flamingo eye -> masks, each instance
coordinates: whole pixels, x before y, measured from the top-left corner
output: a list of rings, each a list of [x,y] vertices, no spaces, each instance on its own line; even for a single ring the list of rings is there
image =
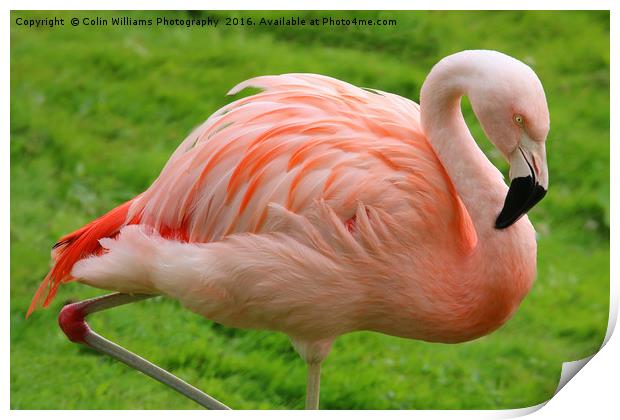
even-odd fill
[[[524,122],[524,120],[523,116],[519,115],[520,114],[515,114],[513,117],[514,122],[518,125],[521,126],[523,126]]]

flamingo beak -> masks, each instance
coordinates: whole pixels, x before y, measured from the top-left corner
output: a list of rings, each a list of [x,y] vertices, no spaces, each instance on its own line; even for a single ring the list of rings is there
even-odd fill
[[[516,149],[509,157],[511,183],[502,209],[496,220],[495,225],[496,229],[504,229],[515,223],[545,196],[548,188],[548,173],[544,143],[535,142],[524,136]]]

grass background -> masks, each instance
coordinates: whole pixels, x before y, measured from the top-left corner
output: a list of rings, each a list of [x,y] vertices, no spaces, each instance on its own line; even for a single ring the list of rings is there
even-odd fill
[[[609,290],[609,12],[562,12],[216,12],[218,18],[302,15],[308,17],[397,18],[397,27],[326,28],[232,27],[219,24],[217,28],[66,27],[30,29],[15,24],[15,18],[119,16],[113,12],[12,12],[11,40],[11,408],[18,409],[62,408],[66,409],[107,408],[194,409],[199,406],[125,366],[66,340],[54,319],[65,302],[102,293],[74,283],[62,288],[50,309],[36,312],[28,321],[23,318],[33,293],[48,269],[50,247],[60,235],[73,230],[147,188],[182,138],[214,111],[231,100],[224,93],[238,82],[257,75],[312,71],[418,100],[420,86],[431,66],[443,56],[463,49],[484,48],[501,50],[530,64],[544,81],[553,125],[548,141],[550,193],[529,215],[539,233],[539,275],[532,291],[514,318],[496,333],[469,343],[454,345],[430,344],[363,332],[340,337],[323,366],[321,408],[462,409],[520,408],[550,399],[558,383],[562,362],[588,356],[599,348],[607,326]],[[234,408],[302,408],[305,389],[305,366],[281,333],[227,329],[182,309],[176,302],[160,298],[95,316],[91,322],[98,331],[168,369]],[[507,167],[489,147],[466,102],[465,113],[473,132],[492,159],[506,174]],[[126,12],[119,15],[156,18],[158,12]],[[164,16],[188,18],[187,12],[165,12]]]

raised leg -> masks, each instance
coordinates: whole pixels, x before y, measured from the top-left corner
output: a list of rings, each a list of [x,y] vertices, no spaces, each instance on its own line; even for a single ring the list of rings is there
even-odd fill
[[[321,362],[315,362],[311,363],[308,363],[307,384],[306,401],[306,410],[315,410],[319,409],[320,380]]]
[[[114,358],[170,387],[208,409],[229,409],[227,406],[163,369],[101,336],[92,330],[87,323],[85,317],[90,314],[126,304],[154,297],[153,295],[133,295],[118,293],[107,295],[67,305],[62,309],[59,315],[59,325],[64,332],[71,341],[83,344]]]

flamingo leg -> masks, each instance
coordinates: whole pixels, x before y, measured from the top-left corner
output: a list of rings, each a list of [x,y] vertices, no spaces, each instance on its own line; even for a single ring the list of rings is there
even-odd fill
[[[320,380],[321,362],[314,362],[312,363],[308,363],[307,384],[306,401],[306,410],[318,410],[319,408]]]
[[[63,307],[59,315],[59,323],[62,330],[71,341],[83,344],[116,359],[137,370],[166,385],[208,409],[228,409],[230,408],[167,371],[94,332],[87,323],[85,317],[90,314],[134,302],[154,297],[154,295],[113,293],[108,295],[70,304]]]

